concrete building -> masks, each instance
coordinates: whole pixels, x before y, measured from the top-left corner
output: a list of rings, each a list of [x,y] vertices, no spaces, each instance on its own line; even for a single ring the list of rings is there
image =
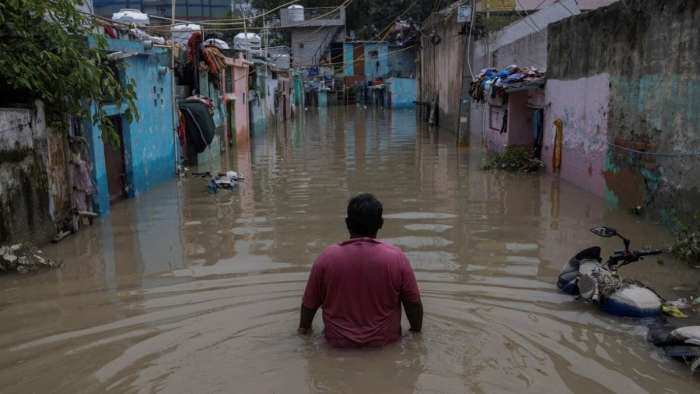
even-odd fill
[[[356,42],[345,42],[343,45],[343,72],[346,77],[353,76],[362,77],[367,81],[371,81],[377,78],[383,78],[387,76],[390,70],[389,65],[389,48],[390,44],[385,41],[358,41]]]
[[[426,121],[430,120],[434,123],[456,132],[458,128],[458,119],[460,115],[460,98],[464,85],[469,83],[463,80],[465,68],[466,36],[464,32],[464,26],[457,21],[457,8],[459,4],[455,2],[452,6],[430,15],[423,23],[418,56],[418,83],[419,87],[418,100],[421,106],[421,117]]]
[[[333,63],[334,56],[331,50],[331,44],[345,41],[345,7],[319,7],[317,8],[286,8],[280,10],[280,28],[291,33],[291,43],[292,63],[294,67],[305,68],[318,67],[324,59],[328,63]]]
[[[50,134],[47,128],[42,102],[37,102],[33,108],[0,108],[0,244],[23,241],[33,239],[43,242],[49,240],[55,233],[54,218],[57,217],[49,190],[53,190],[62,183],[51,184],[56,181],[66,180],[48,177],[49,160],[48,139]]]
[[[136,9],[147,14],[167,18],[171,18],[171,2],[166,0],[93,0],[95,14],[110,18],[112,14],[122,9]],[[232,5],[230,0],[188,0],[176,2],[176,17],[191,20],[219,18],[224,18],[230,15]]]
[[[274,89],[276,89],[276,81],[271,84],[272,77],[269,62],[259,59],[254,59],[252,66],[253,70],[250,77],[249,90],[250,100],[249,98],[250,124],[251,130],[253,134],[263,132],[271,118],[272,105],[274,105]]]
[[[130,121],[124,117],[124,109],[113,105],[108,105],[104,108],[110,116],[116,128],[118,144],[105,139],[101,129],[94,125],[87,125],[86,135],[90,143],[91,159],[97,191],[95,201],[97,212],[103,214],[109,212],[111,204],[121,199],[136,196],[175,176],[177,144],[174,131],[171,82],[172,72],[168,67],[170,59],[169,52],[162,48],[146,49],[141,42],[117,39],[108,39],[109,51],[120,52],[130,55],[122,60],[125,64],[121,78],[125,80],[133,79],[135,83],[137,108],[140,114],[139,118]]]
[[[387,107],[398,108],[407,108],[415,106],[417,88],[415,79],[416,71],[415,56],[416,50],[412,47],[400,47],[385,41],[357,41],[343,43],[343,73],[345,77],[345,84],[349,86],[358,86],[373,82],[367,95],[370,102]]]
[[[416,80],[411,78],[405,78],[391,77],[386,81],[387,91],[387,101],[386,106],[392,108],[397,109],[414,108],[416,103],[416,93],[417,91]]]
[[[418,71],[419,87],[418,100],[421,104],[423,120],[430,119],[441,126],[454,131],[461,136],[485,127],[485,116],[470,121],[470,115],[475,115],[466,96],[471,81],[469,77],[487,66],[507,65],[515,63],[546,69],[546,26],[553,21],[579,13],[583,10],[590,10],[613,3],[618,0],[480,0],[475,2],[475,28],[470,30],[468,24],[458,22],[458,8],[461,2],[456,2],[442,10],[434,13],[423,22]],[[471,65],[467,60],[467,46],[476,63]],[[488,18],[488,27],[483,23]]]
[[[671,222],[683,217],[690,219],[697,210],[698,192],[700,188],[700,104],[700,3],[675,0],[661,2],[650,0],[625,0],[607,7],[566,19],[548,27],[548,80],[546,89],[545,154],[550,154],[555,147],[551,142],[555,132],[563,134],[560,176],[594,193],[623,208],[641,207]]]
[[[485,68],[492,67],[500,69],[512,64],[536,68],[545,74],[547,70],[547,27],[551,24],[581,12],[575,0],[561,0],[530,15],[488,36],[471,43],[471,60],[466,64],[465,79],[470,79],[470,73],[476,73]],[[538,138],[542,138],[542,118],[545,107],[544,88],[541,84],[514,92],[507,92],[506,96],[494,99],[490,98],[484,103],[471,102],[469,114],[469,131],[485,140],[488,150],[501,151],[508,145],[533,145]]]
[[[534,122],[542,126],[541,157],[550,173],[606,200],[613,205],[623,208],[641,208],[670,223],[695,211],[698,194],[698,152],[691,148],[698,145],[698,123],[700,62],[696,45],[688,45],[699,33],[700,5],[677,0],[661,3],[649,0],[635,1],[580,1],[562,0],[543,7],[528,17],[472,43],[473,52],[464,75],[489,67],[500,68],[510,64],[534,66],[547,73],[544,89],[509,94],[506,102],[471,103],[469,122],[472,134],[485,140],[490,150],[499,150],[510,144],[532,144]],[[508,122],[505,133],[500,132],[504,118]]]
[[[225,61],[225,66],[221,80],[225,81],[221,89],[223,96],[226,116],[224,122],[225,137],[224,142],[228,144],[231,141],[239,141],[247,139],[250,134],[250,123],[248,106],[249,90],[249,82],[248,78],[249,72],[249,62],[245,61],[242,57],[232,58],[227,57]]]

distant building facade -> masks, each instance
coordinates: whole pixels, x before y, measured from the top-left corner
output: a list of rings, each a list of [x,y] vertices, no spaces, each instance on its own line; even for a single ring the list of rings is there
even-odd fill
[[[171,2],[164,0],[93,0],[94,13],[101,16],[108,17],[121,9],[135,9],[150,15],[171,18]],[[232,7],[230,0],[186,0],[176,2],[176,17],[190,20],[220,18],[230,15]]]
[[[321,7],[317,8],[288,8],[280,10],[280,27],[290,33],[291,37],[292,66],[302,68],[317,67],[323,62],[329,63],[339,62],[343,59],[333,59],[331,48],[333,43],[343,42],[345,38],[345,24],[346,20],[344,7]]]

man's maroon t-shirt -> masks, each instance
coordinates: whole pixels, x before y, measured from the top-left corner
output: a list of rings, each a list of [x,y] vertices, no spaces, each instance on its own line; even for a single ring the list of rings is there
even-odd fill
[[[416,303],[420,301],[420,296],[414,273],[407,258],[399,248],[372,238],[356,238],[326,248],[313,265],[303,298],[303,305],[311,310],[322,307],[326,338],[331,345],[339,347],[372,346],[380,346],[398,340],[401,335],[401,301]]]

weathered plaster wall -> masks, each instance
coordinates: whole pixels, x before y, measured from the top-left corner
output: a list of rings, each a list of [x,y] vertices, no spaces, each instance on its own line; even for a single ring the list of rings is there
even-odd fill
[[[275,107],[275,93],[278,87],[278,81],[275,79],[268,79],[266,82],[266,102],[265,100],[267,115],[268,119],[275,119],[276,108]]]
[[[72,204],[69,172],[70,168],[71,152],[66,133],[48,129],[47,134],[47,168],[49,183],[49,209],[51,217],[56,221],[59,220],[72,209]]]
[[[526,20],[522,19],[497,32],[472,43],[471,70],[476,75],[481,69],[489,67],[502,68],[511,64],[536,67],[541,71],[546,72],[547,68],[547,26],[563,19],[581,13],[575,0],[564,0],[555,4],[551,4],[530,15]],[[499,128],[489,127],[494,123],[491,118],[503,109],[491,108],[487,103],[472,103],[470,111],[470,133],[485,140],[488,150],[502,151],[508,142],[508,135],[500,134]]]
[[[389,75],[394,77],[407,78],[416,78],[416,62],[417,52],[415,48],[390,46],[389,48],[388,61]]]
[[[364,44],[364,60],[365,76],[367,80],[372,80],[376,78],[382,78],[387,76],[389,72],[389,47],[388,43],[384,42],[382,43],[368,43]]]
[[[248,101],[249,93],[248,94],[249,84],[248,75],[249,71],[249,67],[241,62],[239,62],[240,65],[233,68],[234,72],[234,91],[235,101],[234,105],[235,119],[235,130],[237,138],[248,137],[250,132],[250,125],[248,105]]]
[[[516,7],[517,10],[526,10],[530,11],[536,9],[540,9],[545,8],[555,3],[560,0],[517,0]],[[590,10],[606,6],[613,3],[618,0],[575,0],[581,10]]]
[[[532,145],[533,141],[533,137],[531,121],[527,107],[529,98],[527,90],[510,94],[508,100],[508,108],[509,106],[508,116],[507,141],[508,145]]]
[[[551,80],[570,81],[608,73],[610,94],[607,122],[607,143],[618,145],[610,149],[604,164],[606,196],[623,207],[642,205],[667,216],[676,211],[684,212],[694,210],[700,194],[700,157],[684,155],[700,146],[700,19],[700,1],[670,0],[662,2],[650,0],[627,0],[550,26],[548,62]],[[633,149],[652,152],[656,155],[640,155],[624,149]],[[593,86],[579,86],[591,90]]]
[[[334,26],[328,27],[320,27],[298,28],[292,30],[291,37],[293,64],[296,67],[313,66],[318,64],[321,57],[334,38],[342,40],[343,38],[342,27]]]
[[[463,69],[465,64],[466,36],[459,34],[462,26],[456,22],[456,12],[446,16],[441,13],[433,13],[425,22],[422,29],[419,57],[420,61],[419,101],[426,103],[432,103],[437,101],[439,109],[438,120],[440,127],[457,131],[462,85]]]
[[[127,77],[135,79],[139,111],[141,115],[139,120],[135,120],[129,125],[128,144],[131,162],[127,167],[127,172],[132,184],[132,196],[140,194],[150,189],[159,183],[172,178],[175,174],[175,144],[172,107],[171,71],[166,67],[168,63],[167,52],[159,49],[149,56],[139,56],[130,61],[126,71]]]
[[[50,213],[49,200],[49,181],[47,175],[47,129],[42,105],[38,104],[35,109],[0,108],[0,244],[30,240],[37,242],[47,241],[56,232]]]
[[[546,104],[542,158],[545,162],[548,171],[552,172],[552,163],[554,150],[555,120],[560,119],[563,125],[563,147],[560,173],[561,177],[601,197],[605,195],[605,187],[603,167],[607,151],[608,121],[610,94],[609,75],[600,74],[594,76],[572,80],[548,80],[545,92]]]
[[[547,40],[546,27],[544,29],[533,33],[501,47],[493,51],[491,55],[493,59],[492,64],[494,67],[500,69],[509,65],[514,64],[521,66],[535,67],[542,71],[546,71],[547,65]],[[487,60],[482,58],[478,60],[480,64],[486,64]]]
[[[354,47],[352,43],[344,43],[343,46],[343,71],[345,76],[350,76],[354,75]]]
[[[268,75],[267,68],[263,63],[259,63],[254,66],[256,70],[255,74],[254,89],[250,90],[250,116],[251,122],[250,126],[253,133],[261,132],[266,128],[267,122],[267,83]]]
[[[396,109],[405,108],[415,108],[416,92],[416,79],[400,78],[391,78],[386,81],[389,88],[391,107]]]
[[[110,49],[137,54],[124,60],[125,64],[124,78],[135,80],[137,106],[141,116],[129,123],[122,116],[123,137],[127,190],[129,197],[138,195],[150,189],[159,183],[175,176],[175,159],[176,139],[173,125],[172,110],[171,70],[167,67],[169,63],[168,51],[161,48],[145,50],[140,42],[124,40],[108,40]],[[101,130],[96,126],[88,125],[94,178],[96,183],[97,193],[95,200],[97,212],[104,214],[109,212],[110,206],[109,192],[102,134]],[[118,116],[122,114],[124,109],[111,105],[106,108],[107,114]]]

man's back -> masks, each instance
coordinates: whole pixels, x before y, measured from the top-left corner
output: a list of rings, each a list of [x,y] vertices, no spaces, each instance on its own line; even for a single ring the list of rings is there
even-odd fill
[[[400,249],[372,238],[365,238],[352,239],[326,248],[314,264],[304,295],[303,304],[308,309],[316,309],[322,306],[326,338],[332,345],[341,347],[364,346],[380,346],[398,340],[401,334],[401,302],[420,303],[419,292],[413,271],[406,257]]]

